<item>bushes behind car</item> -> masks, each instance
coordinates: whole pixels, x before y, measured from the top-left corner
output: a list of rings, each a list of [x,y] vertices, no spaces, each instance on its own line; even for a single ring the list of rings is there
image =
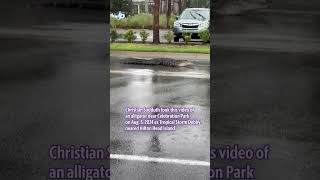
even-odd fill
[[[210,34],[209,30],[205,30],[207,31],[200,32],[199,35],[201,39],[202,39],[204,43],[209,43],[210,41]]]
[[[127,18],[120,20],[110,16],[110,24],[112,28],[134,29],[152,29],[153,23],[153,15],[151,14],[137,14],[139,15],[129,16]],[[166,25],[166,17],[165,15],[161,15],[160,18],[160,28],[165,29],[167,28]],[[175,16],[171,16],[169,24],[170,27],[169,28],[172,28],[175,20]]]

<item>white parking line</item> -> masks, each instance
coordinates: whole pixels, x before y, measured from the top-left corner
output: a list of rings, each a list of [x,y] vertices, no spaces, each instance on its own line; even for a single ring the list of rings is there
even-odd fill
[[[176,159],[166,158],[162,158],[143,156],[132,155],[114,154],[110,154],[110,158],[113,159],[125,160],[130,161],[135,161],[150,162],[154,162],[172,164],[188,165],[193,166],[210,166],[210,162],[193,160]]]
[[[123,74],[130,75],[151,76],[149,75],[156,76],[174,77],[194,78],[201,79],[210,79],[210,74],[203,73],[197,72],[172,72],[160,71],[154,72],[143,70],[110,70],[110,73],[113,74]]]

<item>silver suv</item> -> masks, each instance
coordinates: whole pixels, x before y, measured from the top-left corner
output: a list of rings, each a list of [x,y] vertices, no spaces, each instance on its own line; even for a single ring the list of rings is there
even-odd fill
[[[207,8],[188,8],[183,11],[181,15],[177,17],[175,23],[174,21],[174,26],[173,31],[175,35],[174,40],[177,43],[182,36],[183,32],[190,33],[192,38],[199,38],[199,33],[203,31],[208,30],[210,23],[210,10]]]

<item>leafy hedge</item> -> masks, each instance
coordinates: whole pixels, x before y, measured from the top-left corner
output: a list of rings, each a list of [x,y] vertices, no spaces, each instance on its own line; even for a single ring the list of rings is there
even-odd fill
[[[119,20],[113,17],[110,17],[110,24],[112,28],[134,29],[152,29],[153,21],[153,15],[151,14],[140,14],[132,16],[131,16],[124,18],[126,19]],[[160,28],[165,29],[166,27],[166,16],[164,15],[160,15]],[[169,25],[171,29],[175,20],[175,16],[171,16]]]

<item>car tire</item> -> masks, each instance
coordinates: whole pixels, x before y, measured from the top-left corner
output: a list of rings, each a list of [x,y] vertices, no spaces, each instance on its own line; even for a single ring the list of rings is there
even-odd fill
[[[174,37],[174,42],[179,42],[180,37]]]

